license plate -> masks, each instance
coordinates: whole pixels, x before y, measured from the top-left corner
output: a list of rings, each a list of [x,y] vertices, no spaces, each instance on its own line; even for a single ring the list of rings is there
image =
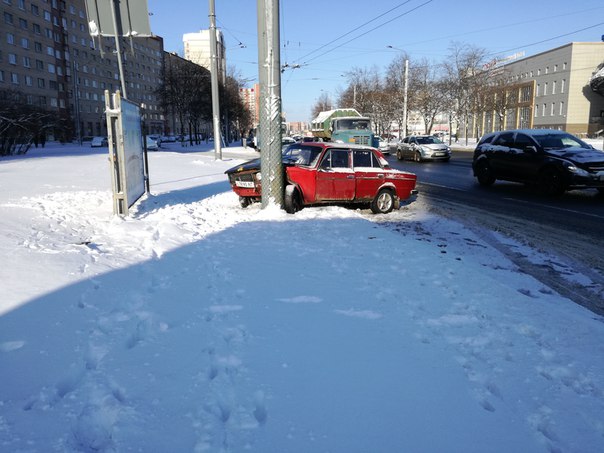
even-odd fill
[[[445,153],[440,152],[438,153],[433,154],[437,157],[445,156]]]
[[[254,188],[254,182],[250,181],[235,181],[235,185],[239,187],[246,188]]]

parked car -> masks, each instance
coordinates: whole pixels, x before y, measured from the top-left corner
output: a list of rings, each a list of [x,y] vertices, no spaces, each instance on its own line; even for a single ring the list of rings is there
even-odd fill
[[[90,147],[107,147],[108,145],[108,141],[107,137],[96,136],[92,138]]]
[[[492,185],[496,180],[505,180],[537,185],[544,194],[559,195],[571,189],[597,188],[600,192],[604,192],[604,152],[595,149],[578,138],[566,132],[546,129],[536,129],[534,130],[511,130],[492,133],[482,137],[474,151],[473,162],[473,172],[479,183],[486,186]]]
[[[146,136],[146,147],[148,151],[158,151],[160,146],[160,145],[157,140],[152,137],[154,136]]]
[[[146,136],[152,139],[156,142],[158,147],[161,147],[162,140],[160,136],[158,135],[151,134],[151,135]]]
[[[165,135],[160,137],[161,138],[161,142],[170,143],[176,142],[177,139],[175,135]]]
[[[408,158],[412,159],[417,162],[429,160],[433,160],[449,161],[451,155],[451,151],[449,147],[436,137],[428,135],[413,135],[404,138],[398,145],[396,153],[398,159],[401,160]]]
[[[404,200],[417,193],[415,174],[391,168],[381,152],[374,148],[357,145],[323,142],[303,142],[289,146],[283,153],[285,190],[284,195],[284,205],[286,212],[293,213],[309,205],[332,204],[368,204],[374,213],[387,213],[400,207],[400,200]],[[226,170],[233,190],[240,198],[240,202],[243,207],[260,200],[262,177],[259,158]]]

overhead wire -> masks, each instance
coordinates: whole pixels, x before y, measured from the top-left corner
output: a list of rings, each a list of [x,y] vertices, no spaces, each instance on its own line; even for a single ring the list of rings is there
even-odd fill
[[[315,60],[320,57],[334,51],[339,48],[376,30],[388,24],[425,6],[434,0],[428,0],[423,3],[377,26],[348,40],[343,43],[324,52],[316,56],[305,62],[300,64],[299,66],[306,65],[310,62]],[[353,33],[350,32],[346,34]]]

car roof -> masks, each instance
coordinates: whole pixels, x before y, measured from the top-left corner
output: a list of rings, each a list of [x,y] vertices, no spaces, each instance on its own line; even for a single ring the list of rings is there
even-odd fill
[[[305,142],[303,143],[299,143],[299,145],[306,146],[310,146],[319,147],[325,149],[329,148],[348,149],[376,149],[368,145],[361,145],[349,143],[331,142]]]
[[[489,134],[485,134],[485,138],[488,135],[492,135],[504,133],[522,133],[535,136],[540,135],[548,135],[557,134],[566,135],[568,132],[554,129],[513,129],[509,130],[496,131]]]

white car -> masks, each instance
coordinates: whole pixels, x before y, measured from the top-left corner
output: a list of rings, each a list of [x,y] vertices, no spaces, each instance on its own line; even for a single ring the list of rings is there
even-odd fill
[[[160,146],[157,140],[155,139],[151,136],[146,136],[146,147],[148,151],[158,151]]]
[[[92,138],[90,147],[107,147],[108,145],[108,140],[106,137],[96,136]]]

